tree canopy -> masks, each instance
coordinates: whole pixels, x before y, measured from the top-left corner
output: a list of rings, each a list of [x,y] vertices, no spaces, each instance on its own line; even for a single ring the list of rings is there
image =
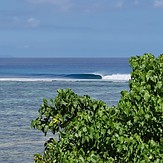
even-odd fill
[[[156,58],[151,54],[145,54],[141,56],[131,57],[129,62],[132,68],[131,79],[129,82],[129,91],[122,91],[120,99],[117,106],[110,107],[102,101],[93,99],[87,95],[81,96],[77,95],[70,89],[63,90],[63,89],[58,90],[58,94],[55,99],[49,99],[51,100],[44,99],[39,111],[39,117],[32,121],[31,126],[40,130],[44,133],[50,132],[59,134],[59,139],[51,138],[45,143],[45,149],[43,155],[39,154],[35,154],[34,159],[36,163],[83,163],[98,163],[112,163],[120,162],[127,163],[146,163],[150,162],[163,163],[163,54]]]

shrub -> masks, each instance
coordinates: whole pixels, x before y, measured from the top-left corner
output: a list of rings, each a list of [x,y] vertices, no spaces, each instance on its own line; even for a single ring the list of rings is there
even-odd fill
[[[79,96],[69,89],[63,90],[58,90],[57,98],[48,100],[44,99],[39,111],[39,117],[35,120],[33,120],[31,126],[43,131],[45,134],[50,130],[54,135],[57,131],[59,135],[59,141],[51,137],[45,144],[44,155],[35,154],[34,158],[36,163],[49,163],[53,162],[62,163],[75,163],[96,162],[100,163],[107,162],[139,163],[154,162],[160,163],[163,162],[163,84],[163,54],[156,58],[151,54],[145,54],[142,56],[132,57],[130,60],[130,64],[133,70],[131,73],[131,79],[129,82],[130,91],[122,91],[120,100],[117,107],[108,107],[103,101],[95,100],[87,96]]]

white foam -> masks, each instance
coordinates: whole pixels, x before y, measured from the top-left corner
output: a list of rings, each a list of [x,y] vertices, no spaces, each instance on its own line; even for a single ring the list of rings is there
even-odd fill
[[[21,81],[25,82],[32,81],[49,81],[50,82],[54,80],[50,78],[0,78],[0,81]]]
[[[61,81],[76,82],[77,81],[99,81],[99,79],[73,79],[59,78],[0,78],[0,81],[11,81],[15,82],[13,81],[24,82],[37,82],[38,81],[42,82],[46,82]]]
[[[130,78],[131,80],[131,78],[130,74],[111,74],[113,75],[108,75],[102,76],[103,81],[104,80],[115,81],[128,81]]]

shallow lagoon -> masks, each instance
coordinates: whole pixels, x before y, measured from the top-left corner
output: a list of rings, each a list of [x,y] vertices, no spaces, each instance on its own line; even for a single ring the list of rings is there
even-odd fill
[[[128,82],[113,82],[97,80],[97,81],[43,81],[1,81],[0,84],[0,138],[0,163],[17,163],[21,162],[26,163],[33,162],[33,154],[43,152],[44,148],[43,144],[48,138],[53,135],[48,134],[45,138],[44,134],[39,131],[30,128],[30,122],[38,116],[38,111],[39,107],[42,103],[42,98],[55,98],[57,89],[62,88],[71,88],[76,93],[80,95],[89,95],[93,98],[99,99],[105,101],[109,106],[116,105],[120,97],[120,91],[128,89]]]

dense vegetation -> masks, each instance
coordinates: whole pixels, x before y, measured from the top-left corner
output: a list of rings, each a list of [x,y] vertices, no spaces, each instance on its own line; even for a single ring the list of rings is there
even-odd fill
[[[65,90],[58,90],[57,98],[48,100],[44,99],[43,103],[39,110],[39,117],[35,120],[32,121],[32,127],[42,130],[45,134],[49,131],[55,134],[57,132],[59,135],[59,140],[55,140],[54,138],[49,139],[45,144],[44,155],[35,154],[34,158],[36,163],[49,163],[53,162],[62,163],[89,163],[93,162],[97,163],[109,162],[120,163],[141,163],[148,163],[150,162],[163,163],[163,54],[156,58],[151,54],[145,54],[142,56],[138,56],[130,58],[130,64],[132,68],[131,79],[129,82],[129,91],[122,91],[120,100],[118,103],[117,107],[109,107],[102,101],[95,100],[86,95],[84,96],[79,96],[69,89]]]

